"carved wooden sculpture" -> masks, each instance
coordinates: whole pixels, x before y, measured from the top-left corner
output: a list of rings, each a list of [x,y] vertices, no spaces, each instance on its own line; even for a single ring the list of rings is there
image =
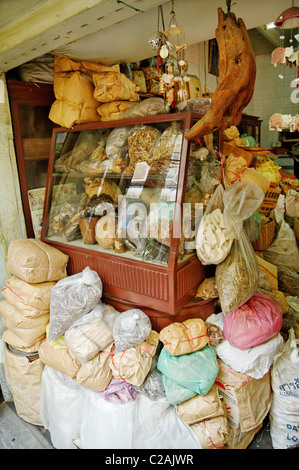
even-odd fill
[[[186,138],[189,140],[202,137],[219,129],[224,130],[232,125],[236,125],[240,122],[243,109],[247,106],[251,99],[253,94],[256,74],[256,65],[255,58],[245,25],[242,19],[236,20],[235,14],[229,11],[226,15],[221,8],[218,8],[218,26],[215,33],[219,51],[219,79],[217,87],[212,97],[210,109],[207,112],[186,134]]]

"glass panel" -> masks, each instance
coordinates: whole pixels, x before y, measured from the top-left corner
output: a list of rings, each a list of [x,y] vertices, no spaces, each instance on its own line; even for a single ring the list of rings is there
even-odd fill
[[[49,156],[51,137],[53,126],[48,118],[50,106],[42,105],[33,105],[21,104],[19,106],[21,130],[23,139],[24,159],[35,159],[48,158]]]
[[[209,198],[213,193],[221,178],[221,160],[218,152],[219,148],[219,133],[218,132],[190,142],[189,155],[187,176],[182,218],[182,236],[180,246],[180,255],[178,258],[179,263],[184,260],[189,256],[194,254],[196,249],[196,235],[203,213],[205,207]]]
[[[45,237],[49,239],[68,243],[72,245],[111,254],[167,265],[171,240],[181,154],[183,121],[170,122],[125,126],[80,131],[71,131],[65,134],[57,133],[54,168],[52,179],[52,196]]]

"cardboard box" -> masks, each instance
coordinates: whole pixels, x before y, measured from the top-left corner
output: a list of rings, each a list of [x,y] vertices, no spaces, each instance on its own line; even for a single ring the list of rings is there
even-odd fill
[[[241,432],[240,427],[238,428],[233,427],[233,426],[228,419],[229,431],[229,435],[228,440],[225,446],[226,449],[246,449],[249,445],[253,439],[256,433],[261,429],[263,424],[262,423],[252,430],[247,432]]]
[[[270,186],[268,190],[265,195],[264,199],[262,203],[258,209],[259,213],[262,215],[268,216],[271,210],[275,209],[276,206],[278,201],[279,196],[281,193],[282,189],[279,187]]]
[[[262,379],[255,379],[245,374],[236,371],[228,366],[218,359],[219,367],[219,372],[215,382],[218,387],[219,392],[223,399],[226,407],[228,419],[234,428],[240,428],[241,432],[247,432],[252,430],[262,423],[270,409],[272,396],[271,389],[271,383],[270,370]]]

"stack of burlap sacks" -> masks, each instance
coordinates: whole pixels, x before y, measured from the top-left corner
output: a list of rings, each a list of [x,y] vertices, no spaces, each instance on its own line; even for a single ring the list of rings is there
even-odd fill
[[[66,268],[68,260],[68,256],[38,240],[33,239],[13,240],[9,246],[7,255],[8,259],[7,268],[11,274],[2,290],[4,300],[0,300],[0,312],[3,325],[7,328],[2,335],[2,339],[5,344],[4,353],[4,370],[6,383],[12,394],[16,409],[20,417],[29,422],[38,425],[42,424],[39,411],[40,383],[44,364],[39,360],[38,347],[45,338],[46,328],[49,321],[51,291],[57,280],[66,277]]]

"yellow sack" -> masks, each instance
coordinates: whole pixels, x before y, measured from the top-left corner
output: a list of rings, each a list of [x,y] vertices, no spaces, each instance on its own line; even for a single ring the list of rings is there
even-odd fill
[[[106,103],[101,104],[97,109],[98,114],[101,116],[101,121],[107,121],[121,119],[123,113],[128,109],[133,106],[135,106],[136,102],[132,101],[124,101],[116,100],[118,101],[114,101]]]
[[[82,386],[93,391],[99,392],[105,390],[109,384],[112,378],[112,373],[111,369],[109,365],[109,357],[111,356],[114,343],[111,343],[92,359],[88,361],[85,365],[80,368],[76,376],[76,381]]]
[[[56,99],[52,105],[49,114],[49,119],[63,127],[71,128],[75,124],[98,121],[102,120],[96,110],[99,104],[94,97],[94,86],[91,80],[86,76],[78,72],[71,72],[69,73],[59,73],[54,75],[54,93]]]
[[[54,73],[78,71],[85,74],[92,76],[93,73],[99,73],[105,71],[113,71],[120,72],[120,68],[119,64],[115,64],[110,66],[95,62],[77,60],[62,56],[55,56],[54,61]]]
[[[279,172],[279,170],[282,168],[278,166],[275,166],[273,162],[268,159],[263,161],[263,162],[256,165],[256,171],[258,172],[266,178],[271,182],[277,184],[279,184],[281,180],[281,176]]]
[[[53,347],[46,338],[39,346],[38,350],[39,354],[39,357],[43,364],[47,365],[74,379],[81,366],[81,364],[79,363],[68,349],[67,347]]]
[[[95,88],[94,93],[94,98],[100,102],[105,103],[119,100],[126,101],[132,101],[136,102],[140,101],[138,93],[139,87],[136,85],[123,74],[116,72],[101,72],[103,73],[93,74],[93,80]]]
[[[202,396],[200,395],[196,395],[188,400],[182,402],[177,405],[177,413],[180,419],[182,419],[186,424],[191,425],[204,420],[213,418],[218,416],[222,416],[225,414],[225,410],[223,409],[217,385],[215,383],[208,393]]]

